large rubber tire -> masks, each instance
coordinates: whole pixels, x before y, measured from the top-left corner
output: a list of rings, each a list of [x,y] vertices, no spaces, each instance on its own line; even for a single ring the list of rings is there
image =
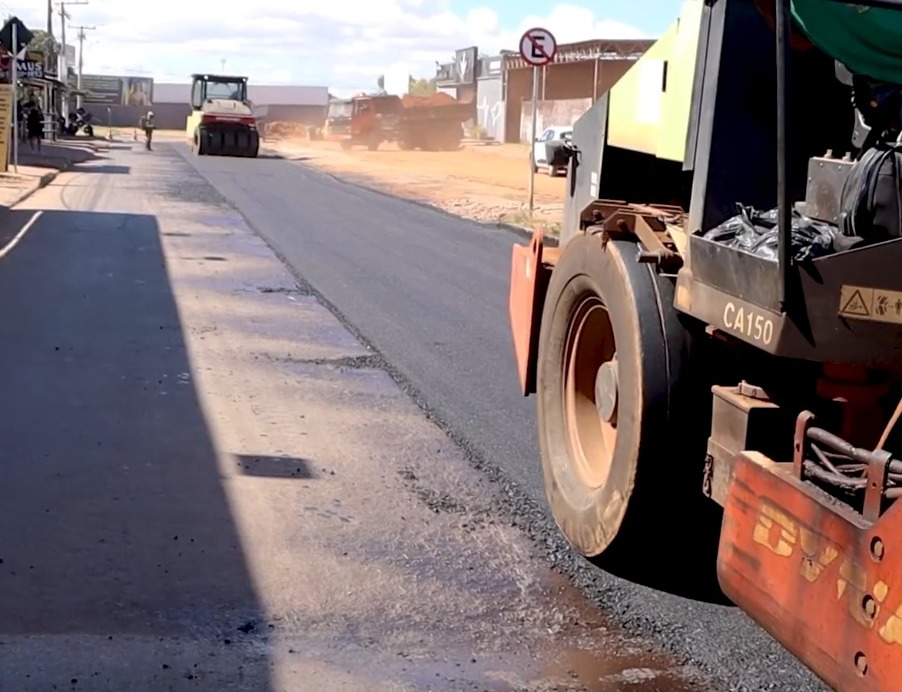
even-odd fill
[[[673,280],[658,276],[649,265],[636,262],[637,245],[624,241],[610,241],[604,246],[598,236],[578,235],[566,243],[550,281],[543,312],[538,357],[538,426],[546,495],[556,522],[575,549],[603,569],[631,581],[692,598],[721,600],[714,565],[720,508],[701,494],[706,434],[704,405],[690,412],[695,417],[701,416],[701,426],[686,426],[685,418],[691,404],[687,382],[689,338],[673,305]],[[610,411],[616,411],[609,423],[603,421]],[[689,567],[700,562],[697,573]]]
[[[221,155],[227,157],[235,156],[237,154],[239,145],[239,134],[237,130],[226,130],[222,132],[222,148]]]
[[[234,131],[234,155],[238,157],[247,157],[251,147],[249,130],[244,129]]]
[[[225,155],[226,143],[225,134],[220,131],[214,131],[209,133],[209,154],[212,156],[218,156],[220,157]]]
[[[198,127],[195,133],[194,144],[195,154],[198,156],[204,156],[209,154],[208,137],[206,131],[203,127]]]
[[[245,156],[252,158],[257,158],[259,154],[260,142],[260,137],[259,132],[255,130],[251,130],[249,133],[249,148]]]

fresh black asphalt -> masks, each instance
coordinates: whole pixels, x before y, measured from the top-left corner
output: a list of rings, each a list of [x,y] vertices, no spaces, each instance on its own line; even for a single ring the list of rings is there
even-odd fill
[[[193,157],[183,145],[174,145],[211,185],[234,206],[291,267],[366,343],[377,350],[387,367],[419,403],[479,465],[497,474],[507,486],[512,506],[559,564],[568,569],[598,603],[626,627],[654,633],[666,646],[709,669],[728,690],[784,690],[795,692],[825,689],[802,666],[736,609],[689,601],[636,586],[583,566],[566,550],[546,516],[535,430],[535,401],[519,395],[507,310],[511,244],[525,240],[515,232],[467,221],[337,179],[298,162],[274,158],[244,159]]]

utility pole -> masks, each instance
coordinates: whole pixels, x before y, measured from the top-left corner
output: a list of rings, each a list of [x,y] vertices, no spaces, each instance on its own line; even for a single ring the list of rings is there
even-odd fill
[[[53,0],[47,0],[47,25],[46,29],[49,40],[44,59],[44,72],[46,76],[53,71],[53,62],[55,57],[56,48],[56,44],[53,33]],[[49,83],[45,83],[43,91],[43,108],[45,113],[52,113],[52,89]]]
[[[97,29],[93,27],[79,26],[77,36],[79,43],[77,71],[77,88],[78,92],[77,99],[77,108],[81,108],[83,104],[83,97],[81,93],[82,89],[83,62],[84,42],[86,36],[84,32]]]
[[[59,14],[61,18],[61,51],[58,77],[63,84],[67,84],[68,72],[65,54],[66,52],[66,20],[71,19],[66,10],[66,6],[77,5],[88,5],[88,0],[66,0],[59,3]]]

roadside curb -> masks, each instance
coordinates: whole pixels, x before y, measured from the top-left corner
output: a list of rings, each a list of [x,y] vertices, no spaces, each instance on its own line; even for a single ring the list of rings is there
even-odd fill
[[[26,200],[39,190],[49,185],[62,172],[69,170],[72,166],[71,162],[66,161],[60,169],[51,169],[41,175],[18,194],[5,208],[10,209],[20,204]]]
[[[513,233],[527,240],[531,239],[532,231],[523,227],[503,222],[480,221],[462,216],[441,208],[422,200],[400,196],[380,189],[368,184],[348,179],[341,176],[315,167],[307,164],[305,167],[338,182],[376,193],[382,196],[407,202],[439,213],[445,216],[474,224],[483,228],[503,230]],[[550,247],[558,247],[559,241],[555,236],[545,235],[544,244]],[[304,160],[293,160],[284,156],[285,159],[294,163],[304,165]],[[268,149],[273,153],[281,156],[277,149]]]

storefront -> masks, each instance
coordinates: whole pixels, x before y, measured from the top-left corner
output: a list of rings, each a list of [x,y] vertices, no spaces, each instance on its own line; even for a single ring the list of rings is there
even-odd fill
[[[18,59],[16,65],[16,101],[20,104],[34,103],[39,106],[45,116],[45,136],[49,139],[56,139],[58,131],[57,119],[64,113],[67,107],[68,90],[66,85],[47,69],[44,53],[29,50],[24,57]],[[5,51],[0,57],[0,83],[10,84],[12,78],[12,55]]]

